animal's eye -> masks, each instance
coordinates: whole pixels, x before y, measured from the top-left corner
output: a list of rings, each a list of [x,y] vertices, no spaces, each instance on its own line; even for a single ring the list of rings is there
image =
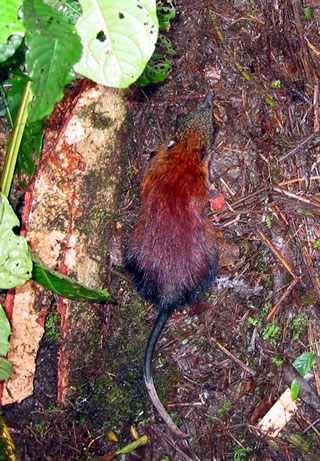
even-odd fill
[[[176,145],[177,143],[175,139],[169,139],[167,145],[167,150],[169,151],[173,149]]]

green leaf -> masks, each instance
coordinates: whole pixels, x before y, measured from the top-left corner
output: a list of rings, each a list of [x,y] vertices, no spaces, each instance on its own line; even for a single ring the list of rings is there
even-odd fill
[[[19,35],[12,35],[6,43],[4,43],[0,41],[0,63],[4,62],[12,56],[20,45],[23,39],[23,37]]]
[[[19,285],[23,285],[31,276],[32,266],[32,261],[30,257],[28,245],[24,237],[15,235],[11,229],[16,226],[20,225],[19,221],[12,209],[6,197],[0,192],[0,288],[3,289],[13,288]]]
[[[67,18],[68,18],[71,23],[74,24],[76,23],[82,13],[82,10],[78,0],[64,0],[66,1],[61,1],[57,2],[59,5],[59,11]]]
[[[13,373],[12,364],[11,362],[2,358],[0,358],[0,380],[5,380],[9,378]]]
[[[79,0],[84,12],[75,25],[81,38],[83,49],[81,61],[74,67],[77,72],[99,83],[113,87],[126,88],[136,80],[142,72],[153,53],[158,33],[158,21],[156,13],[156,0],[98,0]]]
[[[264,95],[264,99],[267,104],[268,104],[273,108],[277,107],[276,106],[276,104],[268,95]]]
[[[164,49],[166,53],[173,55],[177,54],[173,48],[173,46],[171,40],[166,37],[165,35],[161,34],[159,34],[157,43],[159,46],[160,47]]]
[[[39,159],[42,144],[43,132],[43,128],[44,124],[43,120],[41,120],[28,124],[25,128],[17,160],[17,171],[19,176],[24,173],[27,173],[29,177],[29,181],[33,177],[35,170],[35,158]],[[21,187],[23,185],[20,183]]]
[[[8,119],[11,129],[18,112],[18,110],[26,82],[28,80],[26,75],[19,70],[15,70],[10,76],[8,80],[3,83],[3,88],[5,93],[8,109],[7,107],[8,115]]]
[[[13,34],[19,34],[23,35],[23,30],[24,30],[22,22],[19,21],[17,13],[22,3],[22,0],[2,0],[0,7],[0,42],[6,43],[9,37]]]
[[[52,112],[55,103],[62,99],[64,86],[72,80],[71,73],[72,66],[81,58],[81,43],[74,26],[58,11],[45,4],[40,0],[24,0],[23,11],[26,30],[26,43],[28,50],[26,54],[26,63],[29,76],[33,82],[32,87],[33,100],[30,104],[29,111],[29,122],[37,121],[42,119]]]
[[[320,247],[320,239],[318,239],[312,244],[314,245],[312,245],[314,249],[316,249]]]
[[[4,356],[8,353],[10,346],[8,339],[12,332],[11,327],[4,310],[1,304],[0,305],[0,355]]]
[[[304,15],[306,20],[309,21],[312,19],[314,11],[314,8],[312,7],[305,7],[307,8],[303,8]]]
[[[120,454],[125,454],[129,453],[134,450],[140,446],[144,445],[148,443],[148,438],[147,436],[143,436],[126,446],[121,449],[117,450],[117,453]]]
[[[273,217],[272,214],[268,214],[266,217],[266,224],[269,230],[270,229],[272,228]]]
[[[159,24],[159,29],[162,30],[170,26],[170,24],[171,20],[175,18],[176,14],[176,9],[172,6],[168,6],[158,5],[157,8],[157,13]]]
[[[293,401],[297,398],[299,394],[300,388],[299,382],[295,379],[294,379],[291,384],[291,388],[290,386],[291,392],[291,397]]]
[[[313,365],[316,361],[316,357],[313,353],[309,352],[305,352],[307,353],[304,353],[300,356],[294,361],[293,365],[299,373],[303,376],[312,369]]]
[[[164,80],[168,75],[171,70],[172,66],[172,62],[163,56],[155,52],[152,58],[147,65],[143,73],[136,82],[135,82],[137,86],[144,86]]]
[[[36,255],[32,253],[33,264],[33,270],[32,277],[37,283],[59,295],[72,299],[95,301],[103,301],[114,302],[107,290],[101,288],[97,289],[91,289],[82,284],[77,282],[71,278],[51,269],[42,262],[40,260]]]
[[[273,88],[281,88],[281,80],[279,79],[275,80],[273,80],[270,85]]]
[[[300,209],[296,209],[295,212],[299,214],[301,214],[307,216],[313,216],[313,213],[312,212]]]

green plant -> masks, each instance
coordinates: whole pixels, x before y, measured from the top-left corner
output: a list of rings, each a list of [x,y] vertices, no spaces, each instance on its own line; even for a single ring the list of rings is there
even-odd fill
[[[258,13],[258,8],[257,4],[255,0],[251,0],[250,3],[250,11],[252,15],[256,15],[257,11]]]
[[[318,239],[312,244],[314,245],[312,245],[314,249],[316,249],[320,247],[320,239]]]
[[[16,449],[8,428],[3,419],[1,415],[0,417],[0,460],[3,461],[15,461],[16,459],[15,453]]]
[[[35,432],[37,432],[41,437],[43,434],[43,425],[38,423],[34,423],[33,425]]]
[[[296,316],[296,317],[293,321],[293,328],[294,326],[292,338],[293,340],[297,340],[303,331],[307,328],[308,322],[308,316],[305,314],[301,313]]]
[[[291,383],[290,390],[291,388],[291,397],[293,401],[297,399],[300,390],[300,386],[298,381],[296,379],[292,379],[294,380]]]
[[[236,461],[243,461],[247,459],[248,459],[248,455],[252,452],[252,448],[250,447],[243,448],[238,446],[234,448],[233,453],[233,460]]]
[[[302,376],[303,376],[312,369],[313,366],[316,360],[316,356],[313,353],[307,352],[301,355],[294,361],[293,365]]]
[[[278,80],[273,80],[270,85],[273,88],[281,88],[281,80],[277,79]]]
[[[161,33],[159,33],[156,49],[142,74],[135,83],[139,86],[144,86],[164,80],[170,72],[172,67],[172,63],[168,56],[175,54],[172,43],[168,37]],[[165,6],[162,1],[159,1],[157,5],[157,15],[159,23],[159,30],[164,30],[170,27],[170,21],[176,17],[176,10],[172,4],[174,0],[168,0],[168,6]]]
[[[306,20],[309,21],[311,21],[312,17],[313,17],[314,9],[313,7],[305,7],[307,8],[303,8],[303,12]]]
[[[260,320],[249,316],[247,319],[248,323],[253,326],[256,327],[258,324],[259,326]]]
[[[272,356],[274,357],[271,357],[270,361],[276,365],[277,366],[282,366],[283,362],[283,360],[278,358],[279,357]]]
[[[33,280],[57,294],[64,296],[70,299],[74,299],[92,301],[105,301],[114,302],[108,291],[102,288],[95,289],[91,289],[69,277],[51,269],[43,263],[40,260],[33,252],[32,254],[33,267],[32,276]]]
[[[17,226],[20,226],[19,221],[15,214],[6,197],[0,192],[0,269],[0,289],[12,288],[16,286],[24,284],[31,277],[32,269],[32,262],[27,243],[24,237],[15,235],[12,229]]]
[[[64,88],[75,76],[75,71],[105,85],[120,87],[127,87],[137,79],[144,69],[154,50],[158,35],[158,24],[155,0],[139,0],[138,5],[135,0],[119,0],[115,9],[113,0],[75,0],[48,2],[41,0],[7,0],[0,8],[1,27],[0,40],[0,63],[3,63],[0,73],[3,81],[1,92],[2,102],[6,104],[9,123],[13,125],[25,85],[28,80],[32,81],[28,93],[28,112],[25,126],[21,125],[24,138],[18,159],[18,172],[26,171],[30,177],[34,171],[34,158],[40,154],[42,121],[52,111],[55,103],[62,98]],[[174,53],[170,40],[161,36],[160,41],[167,53]],[[21,6],[23,15],[18,15],[18,11]],[[162,63],[157,71],[163,72]],[[165,20],[170,21],[172,11]],[[4,75],[9,75],[8,79],[4,81]]]
[[[0,303],[0,356],[4,356],[8,353],[10,346],[8,338],[11,334],[11,329],[10,324],[6,316],[3,308]],[[13,372],[12,367],[12,363],[6,359],[0,358],[0,381],[4,380],[9,378]]]
[[[313,291],[309,291],[307,292],[301,296],[301,301],[303,306],[305,306],[315,304],[318,302],[318,298],[316,293]]]
[[[264,340],[269,340],[271,344],[275,347],[277,347],[281,334],[281,328],[274,323],[275,322],[269,322],[264,328],[262,332],[262,336]]]
[[[316,356],[312,353],[307,352],[298,357],[294,362],[293,365],[302,376],[303,376],[312,369],[313,366],[316,360]],[[294,400],[298,397],[300,389],[300,387],[299,383],[297,379],[293,379],[293,380],[290,387],[292,400]]]
[[[47,315],[45,324],[46,328],[46,332],[49,337],[53,340],[57,342],[59,342],[61,339],[60,321],[60,317],[59,313],[55,312],[51,312]]]
[[[107,291],[103,289],[92,290],[70,278],[50,269],[40,261],[38,257],[29,250],[26,240],[23,236],[16,236],[11,229],[20,225],[18,218],[14,213],[6,197],[0,191],[0,288],[5,289],[12,288],[24,284],[28,279],[32,278],[43,286],[50,289],[56,293],[70,298],[77,299],[101,301],[106,300],[112,301],[112,299]]]
[[[266,217],[266,224],[269,230],[270,229],[272,228],[273,217],[272,214],[268,214]]]
[[[228,401],[223,404],[223,407],[218,409],[218,414],[222,417],[224,417],[226,415],[227,411],[232,405],[232,403]]]
[[[76,24],[76,29],[81,39],[83,50],[81,60],[74,66],[77,72],[99,83],[110,86],[124,88],[136,81],[153,53],[158,34],[158,24],[155,0],[142,0],[138,2],[131,0],[118,0],[115,7],[114,0],[79,0],[83,11]]]
[[[262,307],[262,313],[264,316],[267,315],[270,310],[272,306],[271,302],[266,302]]]

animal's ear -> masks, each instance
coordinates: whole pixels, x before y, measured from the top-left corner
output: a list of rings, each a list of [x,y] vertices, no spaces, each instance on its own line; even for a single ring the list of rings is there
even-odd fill
[[[177,143],[177,140],[174,138],[170,138],[167,142],[166,149],[167,147],[167,151],[171,151],[172,150],[176,147]]]

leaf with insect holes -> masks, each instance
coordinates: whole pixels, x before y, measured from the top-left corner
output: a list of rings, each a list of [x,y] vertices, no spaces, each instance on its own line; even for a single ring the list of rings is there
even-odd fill
[[[164,56],[157,53],[154,53],[152,57],[146,66],[142,74],[135,83],[138,86],[146,86],[164,80],[168,75],[172,67],[172,63]]]
[[[23,24],[18,18],[17,12],[22,3],[22,0],[2,0],[0,6],[0,41],[5,44],[10,36],[14,34],[20,35],[24,36],[24,29]]]
[[[171,6],[166,6],[159,4],[157,7],[157,14],[159,22],[159,29],[162,30],[168,27],[170,27],[170,23],[176,16],[176,10],[174,6],[170,5]],[[173,2],[168,2],[171,3]]]
[[[58,11],[52,8],[40,0],[25,0],[23,7],[24,21],[26,28],[26,45],[28,49],[26,55],[26,63],[29,76],[32,81],[32,85],[31,90],[34,97],[30,104],[28,121],[33,122],[42,119],[52,112],[55,103],[61,100],[63,96],[63,90],[66,84],[72,80],[71,71],[73,65],[80,59],[81,53],[81,43],[74,26]]]
[[[13,228],[20,225],[19,221],[7,199],[1,192],[0,194],[0,289],[6,289],[15,287],[19,285],[23,285],[31,276],[32,267],[32,263],[27,243],[24,237],[15,235],[11,228]]]
[[[75,65],[75,71],[99,83],[113,87],[125,88],[137,80],[153,53],[158,34],[158,21],[156,13],[156,0],[98,0],[79,0],[84,12],[76,23],[76,27],[81,39],[83,50],[81,61]]]

